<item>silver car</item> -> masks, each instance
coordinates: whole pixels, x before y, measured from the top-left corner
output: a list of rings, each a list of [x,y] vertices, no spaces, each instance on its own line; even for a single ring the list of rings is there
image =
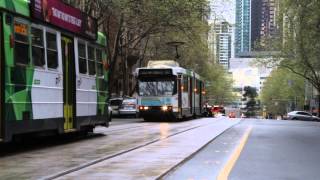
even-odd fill
[[[320,121],[320,118],[309,113],[304,111],[291,111],[293,112],[289,112],[287,115],[287,118],[290,120],[297,120],[312,121]]]
[[[123,116],[125,115],[134,116],[132,117],[137,117],[137,99],[133,98],[127,98],[123,99],[122,103],[119,109],[119,115]]]

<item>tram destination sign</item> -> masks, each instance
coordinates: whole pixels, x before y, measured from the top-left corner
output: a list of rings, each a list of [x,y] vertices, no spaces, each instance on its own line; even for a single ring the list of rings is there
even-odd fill
[[[162,76],[165,75],[163,76],[168,75],[172,75],[172,70],[170,69],[141,69],[139,70],[139,74],[140,76],[151,75],[151,76],[158,75]]]
[[[97,40],[97,20],[76,8],[70,6],[66,4],[59,0],[31,0],[31,4],[30,6],[31,10],[31,14],[33,18],[43,21],[75,33],[83,36],[92,40]]]

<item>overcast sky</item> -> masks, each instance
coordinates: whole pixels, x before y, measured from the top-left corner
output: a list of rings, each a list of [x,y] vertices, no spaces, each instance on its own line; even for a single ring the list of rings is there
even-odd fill
[[[230,23],[234,24],[235,20],[235,0],[211,0],[211,8],[213,12],[212,11],[211,19],[213,20],[215,17],[221,19],[221,18],[226,20]]]

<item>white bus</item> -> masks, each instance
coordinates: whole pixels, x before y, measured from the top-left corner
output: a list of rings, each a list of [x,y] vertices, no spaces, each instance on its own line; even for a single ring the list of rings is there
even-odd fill
[[[170,60],[163,60],[159,61],[149,61],[147,67],[135,69],[138,82],[137,86],[139,115],[146,120],[152,120],[156,119],[165,120],[172,120],[200,116],[203,112],[203,105],[205,92],[204,83],[200,76],[194,72],[180,67],[177,62]]]

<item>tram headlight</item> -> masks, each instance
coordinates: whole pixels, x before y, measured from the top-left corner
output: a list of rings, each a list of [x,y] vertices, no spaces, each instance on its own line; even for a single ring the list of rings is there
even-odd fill
[[[149,110],[149,108],[150,107],[146,106],[142,109],[147,110]]]
[[[168,111],[168,106],[163,106],[161,107],[162,111]]]

